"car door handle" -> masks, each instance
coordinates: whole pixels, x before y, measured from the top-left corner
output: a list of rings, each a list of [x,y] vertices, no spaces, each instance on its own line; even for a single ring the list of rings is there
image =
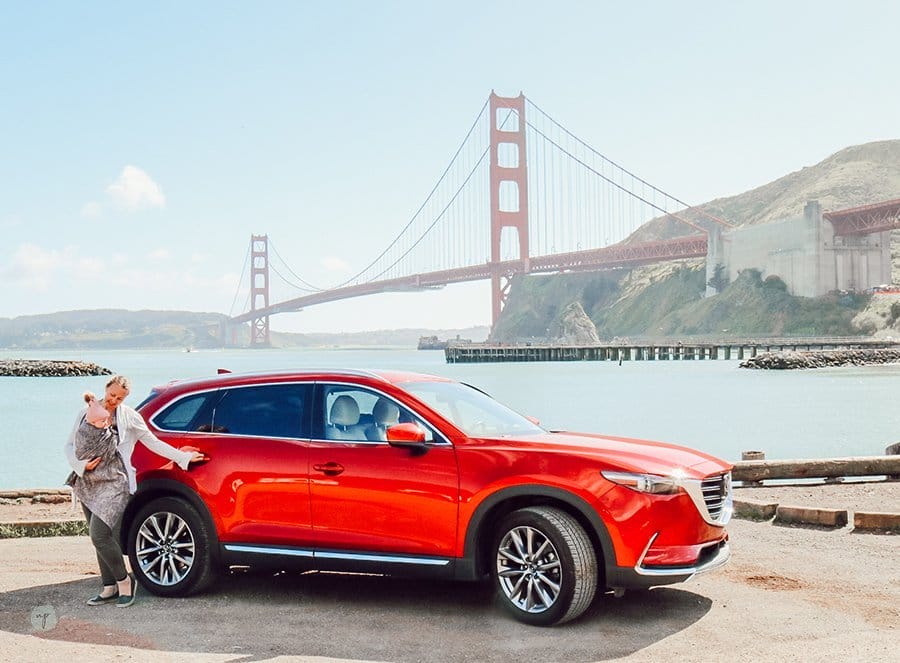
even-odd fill
[[[335,476],[341,474],[344,470],[343,466],[336,462],[330,462],[323,464],[317,464],[313,466],[314,470],[329,476]]]

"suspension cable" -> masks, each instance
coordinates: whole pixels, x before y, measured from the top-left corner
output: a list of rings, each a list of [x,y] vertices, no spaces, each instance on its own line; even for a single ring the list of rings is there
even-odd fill
[[[596,150],[591,146],[575,135],[544,111],[532,101],[529,98],[528,101],[533,107],[574,140],[597,156],[613,165],[664,196],[674,201],[686,209],[695,211],[700,214],[718,223],[727,227],[733,227],[733,224],[721,218],[715,216],[696,206],[689,204],[666,192],[652,184],[646,181]]]
[[[663,208],[651,201],[640,196],[629,190],[623,185],[618,183],[601,173],[581,159],[571,153],[530,123],[526,123],[533,131],[553,145],[563,153],[573,160],[580,164],[615,187],[632,197],[640,200],[649,206],[665,215],[687,224],[704,233],[709,233],[706,229]],[[624,169],[620,170],[633,176],[632,174]]]
[[[460,194],[483,161],[490,149],[490,145],[483,152],[473,168],[441,211],[415,242],[391,264],[386,267],[379,273],[368,280],[367,283],[377,280],[389,270],[395,266],[413,250],[428,234],[441,219]]]
[[[250,247],[248,244],[248,248],[245,254],[245,258],[241,273],[229,312],[229,317],[233,317],[234,308],[236,303],[237,298],[241,291],[241,284],[245,275],[248,262],[250,254]]]
[[[299,290],[302,290],[310,292],[321,292],[325,290],[310,283],[295,273],[290,266],[280,255],[272,242],[269,240],[269,245],[272,249],[273,253],[278,257],[282,264],[287,270],[292,275],[303,285],[299,286],[294,283],[289,282],[287,279],[279,274],[284,282]]]
[[[436,183],[426,198],[408,222],[389,245],[373,260],[364,268],[355,275],[335,287],[342,287],[351,283],[358,279],[367,271],[371,268],[394,247],[403,235],[410,227],[431,199],[451,168],[476,127],[489,104],[489,98],[485,102],[460,145],[454,155]],[[416,243],[421,242],[421,237]],[[402,255],[407,255],[408,251]],[[395,266],[396,262],[390,266]],[[433,223],[429,228],[433,227]]]

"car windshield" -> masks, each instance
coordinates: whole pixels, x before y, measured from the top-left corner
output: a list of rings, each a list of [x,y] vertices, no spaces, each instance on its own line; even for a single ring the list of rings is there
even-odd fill
[[[468,385],[452,382],[427,381],[404,384],[404,388],[421,401],[442,415],[467,435],[475,437],[492,437],[532,435],[542,433],[542,429],[523,416],[496,401],[484,393]]]

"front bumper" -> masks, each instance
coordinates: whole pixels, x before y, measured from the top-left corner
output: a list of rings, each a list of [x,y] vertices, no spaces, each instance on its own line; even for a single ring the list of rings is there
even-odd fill
[[[644,560],[657,535],[653,535],[644,552],[635,567],[618,567],[608,570],[606,583],[609,588],[643,588],[660,585],[672,584],[686,581],[696,575],[720,568],[728,561],[731,555],[730,546],[726,538],[715,542],[704,548],[695,562],[689,565],[679,566],[658,566],[645,564]]]

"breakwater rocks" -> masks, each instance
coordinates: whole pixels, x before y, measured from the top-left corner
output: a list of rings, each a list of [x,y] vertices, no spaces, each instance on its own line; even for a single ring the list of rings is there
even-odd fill
[[[106,375],[111,375],[113,371],[91,362],[58,360],[36,360],[14,359],[12,360],[0,360],[0,376],[33,377],[72,377]]]
[[[763,352],[738,364],[741,368],[782,370],[791,369],[803,369],[853,365],[857,366],[896,363],[900,363],[900,349],[848,349],[844,350]]]

